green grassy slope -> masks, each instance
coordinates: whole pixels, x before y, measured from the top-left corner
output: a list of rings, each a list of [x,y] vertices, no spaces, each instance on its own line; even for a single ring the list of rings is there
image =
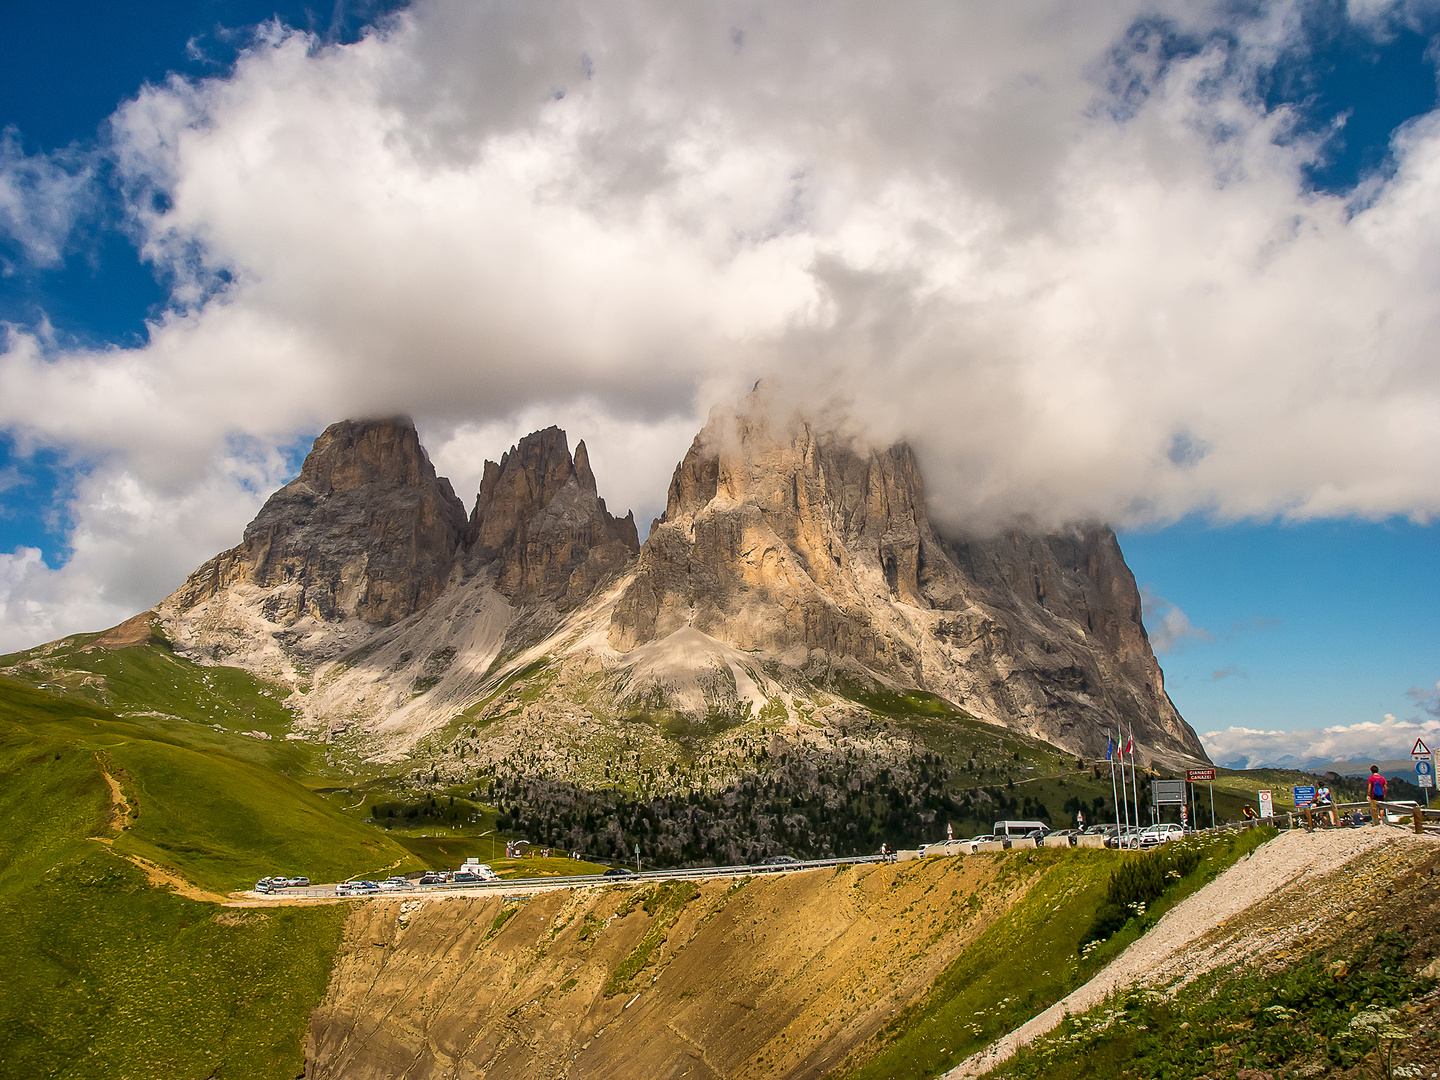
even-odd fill
[[[37,690],[0,677],[0,739],[10,752],[7,770],[22,787],[38,781],[17,777],[48,754],[89,757],[90,781],[109,797],[102,767],[119,781],[134,814],[130,826],[116,841],[116,849],[162,863],[199,885],[223,891],[246,886],[268,873],[305,873],[315,881],[334,880],[395,866],[404,870],[420,868],[411,854],[380,832],[341,813],[294,781],[266,767],[217,749],[197,748],[138,719],[123,719],[83,700]],[[51,798],[17,814],[47,817],[63,799]]]
[[[303,1039],[310,1012],[324,993],[346,910],[341,905],[239,913],[149,887],[142,873],[100,845],[79,840],[51,868],[0,897],[0,954],[6,957],[7,975],[0,982],[0,1077],[138,1077],[205,1078],[292,1077],[303,1071]]]
[[[294,718],[284,701],[287,690],[236,668],[203,666],[177,656],[157,633],[148,642],[116,650],[90,646],[96,635],[81,635],[0,658],[0,668],[19,683],[90,702],[124,718],[132,719],[198,747],[221,749],[302,779],[324,765],[313,744],[285,740]],[[269,736],[257,739],[251,732]]]
[[[302,1070],[305,1025],[327,982],[346,910],[343,906],[238,912],[151,887],[144,873],[121,857],[126,852],[147,854],[217,888],[239,883],[264,863],[267,845],[336,861],[383,858],[385,841],[330,811],[305,817],[313,834],[302,849],[297,833],[276,833],[276,818],[321,801],[293,783],[248,762],[186,748],[82,700],[59,697],[0,680],[0,952],[6,972],[0,983],[0,1077],[292,1077]],[[105,766],[125,773],[124,785],[139,804],[139,815],[112,847],[96,840],[114,836]]]
[[[1391,932],[1355,934],[1338,969],[1328,950],[1318,950],[1276,971],[1224,969],[1208,973],[1174,995],[1134,989],[1064,1023],[986,1075],[1009,1080],[1084,1080],[1098,1076],[1144,1080],[1202,1080],[1216,1075],[1250,1077],[1378,1076],[1433,1077],[1440,1047],[1427,1031],[1426,1014],[1434,1012],[1436,979],[1415,972],[1408,937]],[[1379,1030],[1394,1036],[1382,1043],[1374,1034]]]

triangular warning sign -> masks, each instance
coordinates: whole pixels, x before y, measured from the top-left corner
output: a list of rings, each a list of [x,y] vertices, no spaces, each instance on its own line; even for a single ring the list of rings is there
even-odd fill
[[[1421,737],[1417,739],[1412,751],[1412,757],[1421,757],[1428,756],[1432,753]]]

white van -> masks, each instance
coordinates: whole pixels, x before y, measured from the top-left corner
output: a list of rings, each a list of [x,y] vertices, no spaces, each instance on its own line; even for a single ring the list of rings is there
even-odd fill
[[[490,865],[480,863],[478,858],[466,858],[464,865],[453,875],[453,881],[469,883],[498,881],[499,878]]]
[[[996,821],[993,831],[994,838],[1002,841],[1026,837],[1038,830],[1041,837],[1050,830],[1046,824],[1037,820]]]

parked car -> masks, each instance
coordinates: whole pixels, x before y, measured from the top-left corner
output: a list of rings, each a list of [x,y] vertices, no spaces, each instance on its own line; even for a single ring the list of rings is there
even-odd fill
[[[402,877],[392,877],[380,883],[378,887],[381,891],[397,891],[409,888],[410,884],[408,880]]]
[[[776,854],[763,859],[761,865],[768,866],[774,866],[793,865],[798,864],[798,860],[792,856],[781,854]]]
[[[1123,828],[1119,834],[1108,837],[1106,843],[1107,847],[1123,849],[1138,849],[1140,845],[1140,836],[1143,830],[1136,826],[1128,826]]]
[[[1118,826],[1114,824],[1098,824],[1088,827],[1083,834],[1092,836],[1097,835],[1102,836],[1108,839],[1114,836],[1118,830]]]
[[[1158,823],[1144,829],[1141,833],[1139,839],[1139,846],[1143,848],[1154,847],[1173,839],[1177,839],[1183,836],[1183,827],[1176,823]]]
[[[265,893],[270,893],[275,890],[274,880],[268,876],[259,880],[254,887],[254,892]]]
[[[292,877],[288,881],[288,886],[294,888],[308,887],[311,883],[309,878],[305,876]]]
[[[423,885],[433,885],[444,884],[446,880],[445,874],[432,871],[428,871],[418,879],[418,884]]]
[[[610,877],[629,876],[635,872],[623,867],[612,867],[603,872],[603,876]]]
[[[983,834],[969,839],[971,840],[960,842],[965,846],[973,853],[977,850],[978,845],[982,843],[992,842],[997,839],[995,835],[991,834]]]

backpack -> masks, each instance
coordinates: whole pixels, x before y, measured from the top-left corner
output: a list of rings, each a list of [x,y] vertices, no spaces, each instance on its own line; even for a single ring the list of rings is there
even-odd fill
[[[1369,797],[1376,799],[1383,799],[1386,793],[1386,788],[1387,784],[1385,778],[1379,774],[1372,774],[1369,778],[1368,782],[1369,788]]]

